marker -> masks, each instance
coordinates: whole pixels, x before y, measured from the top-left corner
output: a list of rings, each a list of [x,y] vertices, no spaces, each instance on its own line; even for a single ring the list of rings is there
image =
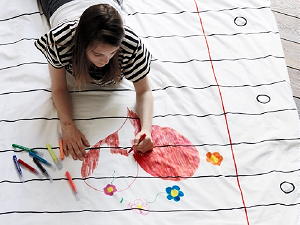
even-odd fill
[[[46,144],[47,149],[51,157],[55,164],[56,163],[58,162],[58,159],[50,144]]]
[[[18,158],[18,163],[23,166],[29,170],[33,173],[37,175],[39,174],[37,170],[29,165],[30,164],[25,163],[23,160],[19,159]]]
[[[41,157],[33,152],[30,151],[29,154],[31,157],[35,158],[41,162],[49,166],[51,166],[53,165],[46,160]]]
[[[77,189],[74,182],[73,181],[70,173],[68,172],[70,171],[66,171],[65,174],[66,178],[67,176],[68,182],[74,194],[77,194]]]
[[[145,139],[146,135],[147,134],[143,134],[140,138],[137,145],[138,145]],[[128,154],[133,150],[134,144],[128,152]]]
[[[18,162],[18,160],[16,156],[17,155],[13,155],[13,160],[17,171],[21,180],[22,180],[22,171],[20,166]]]
[[[15,144],[12,144],[12,147],[15,148],[16,148],[27,151],[28,152],[33,152],[37,154],[38,154],[38,152],[32,149],[28,148],[27,147]]]
[[[50,144],[46,144],[46,146],[51,157],[58,169],[62,169],[62,165],[60,161],[58,159]]]
[[[52,179],[53,178],[51,178],[46,170],[39,161],[36,157],[33,157],[33,160],[34,162],[41,171],[43,175],[49,179],[51,183]]]
[[[61,138],[59,141],[60,158],[62,160],[64,160],[64,155],[63,146],[63,142]]]

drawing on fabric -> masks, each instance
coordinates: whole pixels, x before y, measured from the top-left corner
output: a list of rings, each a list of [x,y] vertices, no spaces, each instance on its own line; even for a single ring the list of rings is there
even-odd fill
[[[112,196],[117,190],[116,186],[111,184],[107,184],[103,189],[105,194],[108,195]]]
[[[142,215],[147,215],[149,213],[148,208],[149,210],[149,206],[148,204],[145,200],[141,199],[137,199],[132,202],[129,202],[128,204],[128,208],[133,209],[134,209],[134,213],[135,212]]]
[[[152,133],[151,133],[154,145],[153,151],[143,154],[134,153],[133,156],[137,163],[141,167],[149,174],[155,177],[158,177],[165,180],[171,180],[178,181],[184,179],[193,175],[198,167],[200,160],[198,151],[189,140],[175,130],[168,127],[161,127],[157,125],[152,125]],[[120,154],[124,156],[128,156],[127,150],[119,147],[119,139],[118,132],[123,126],[126,121],[126,119],[120,129],[101,140],[96,143],[87,154],[87,156],[82,163],[81,172],[82,177],[85,178],[92,174],[98,165],[100,154],[100,149],[101,145],[106,144],[111,147],[110,152],[113,154]],[[136,113],[128,109],[128,116],[132,125],[135,127],[135,136],[140,130],[140,123]]]
[[[172,187],[167,187],[166,189],[167,195],[168,193],[167,198],[169,200],[173,200],[177,202],[181,200],[179,199],[184,196],[184,193],[181,191],[179,186],[175,185]]]
[[[149,175],[166,180],[179,181],[192,176],[199,166],[200,159],[198,151],[188,139],[175,130],[169,127],[161,127],[153,124],[151,133],[154,146],[152,151],[142,154],[134,152],[133,156],[137,164],[137,178],[139,167],[143,168]],[[119,137],[118,133],[127,121],[127,118],[119,129],[105,138],[99,141],[93,146],[92,146],[82,164],[81,170],[81,174],[83,178],[90,176],[95,170],[97,168],[100,156],[100,147],[105,144],[110,147],[110,153],[115,154],[120,154],[127,157],[129,155],[126,149],[119,147]],[[147,215],[148,213],[149,204],[153,203],[161,193],[165,193],[167,199],[177,202],[184,196],[184,194],[177,185],[165,188],[165,192],[159,192],[156,196],[154,201],[150,202],[143,199],[138,199],[127,203],[127,206],[142,215]],[[85,181],[88,186],[94,190],[104,192],[104,194],[111,196],[126,190],[134,183],[135,179],[126,188],[120,191],[117,186],[111,183],[106,185],[103,189],[98,189],[89,184]],[[141,127],[139,119],[136,113],[128,109],[128,117],[134,129],[134,136],[140,131]],[[119,200],[120,203],[124,204],[129,201],[125,201],[123,197]]]
[[[211,163],[211,164],[220,166],[223,160],[223,156],[218,152],[212,152],[214,153],[208,152],[206,155],[207,159],[206,157],[207,162]]]

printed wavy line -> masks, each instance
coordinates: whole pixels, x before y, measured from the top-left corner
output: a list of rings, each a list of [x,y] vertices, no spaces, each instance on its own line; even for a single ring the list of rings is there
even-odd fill
[[[191,11],[181,10],[183,11],[175,12],[167,12],[165,11],[152,13],[150,12],[135,12],[126,14],[129,16],[132,16],[138,14],[149,15],[153,15],[170,14],[174,14],[191,13],[199,13],[196,11]],[[211,12],[215,12],[230,11],[240,9],[253,9],[257,10],[262,9],[268,9],[271,7],[267,6],[263,6],[261,7],[237,7],[225,9],[213,10],[203,10],[198,12],[202,13]]]
[[[271,31],[263,31],[261,32],[242,33],[235,33],[231,34],[219,33],[221,34],[214,33],[206,35],[207,36],[229,36],[246,35],[265,34],[271,33],[275,34],[279,34],[279,32]],[[198,34],[192,34],[190,35],[169,35],[151,36],[152,35],[146,36],[142,36],[140,37],[146,39],[151,38],[171,38],[176,37],[181,38],[200,37],[204,35]],[[17,43],[26,40],[37,40],[37,38],[23,38],[21,39],[13,42],[5,43],[0,44],[0,46],[16,44]],[[281,38],[284,40],[296,43],[299,43],[297,42]]]
[[[94,210],[91,209],[73,210],[49,211],[32,211],[34,210],[26,211],[12,211],[0,212],[0,217],[1,215],[16,214],[56,214],[77,213],[83,213],[87,212],[94,213],[101,213],[120,212],[129,211],[139,209],[137,210],[141,210],[154,213],[171,213],[198,212],[208,212],[225,211],[240,210],[244,210],[245,207],[230,207],[232,208],[228,208],[206,209],[184,209],[162,210],[150,210],[135,208],[114,209],[108,210],[98,210],[100,209]],[[294,203],[288,204],[284,203],[280,203],[276,202],[278,203],[260,204],[250,206],[246,206],[247,209],[261,207],[279,206],[283,206],[287,207],[296,206],[300,205],[300,201],[299,203]]]
[[[251,85],[247,84],[241,85],[219,85],[220,87],[225,88],[233,88],[252,87],[256,87],[272,85],[280,83],[288,82],[285,80],[281,80],[279,81],[275,81],[270,83]],[[171,88],[180,89],[184,88],[198,90],[214,87],[218,86],[214,84],[212,85],[210,85],[202,87],[194,87],[182,85],[183,86],[175,86],[171,85],[164,87],[160,88],[152,89],[152,91],[159,91],[166,90]],[[75,93],[94,92],[104,92],[109,91],[107,92],[115,91],[113,92],[122,91],[129,91],[131,92],[135,90],[133,89],[89,89],[87,90],[69,91],[69,93]],[[13,91],[0,93],[0,97],[1,95],[18,94],[32,92],[42,91],[51,93],[51,90],[47,89],[32,89],[28,90],[18,91]]]
[[[218,33],[220,34],[214,33],[206,35],[207,36],[230,36],[243,35],[247,35],[264,34],[272,33],[275,34],[279,34],[279,32],[269,31],[264,31],[260,32],[244,33],[231,33],[233,34]],[[169,38],[176,37],[183,38],[198,37],[202,37],[205,35],[201,34],[194,34],[192,35],[168,35],[154,36],[148,35],[150,36],[141,36],[141,38],[146,38],[144,39],[151,38]]]
[[[17,40],[17,41],[5,43],[0,43],[0,46],[11,45],[15,44],[22,41],[26,41],[37,40],[36,38],[24,38]]]
[[[165,60],[153,59],[150,61],[158,61],[162,63],[187,63],[195,61],[200,62],[210,62],[229,61],[249,60],[253,61],[254,60],[258,60],[267,58],[271,57],[280,59],[284,59],[284,56],[277,56],[271,55],[268,55],[259,57],[251,58],[246,58],[240,57],[242,58],[228,59],[211,59],[213,60],[207,59],[203,60],[197,59],[191,59],[184,61],[177,61]]]
[[[266,142],[288,141],[298,141],[300,140],[300,136],[298,139],[298,137],[296,138],[283,138],[269,139],[253,142],[233,142],[232,145],[251,145],[260,144]],[[214,146],[221,147],[226,147],[231,145],[229,143],[225,144],[211,143],[204,143],[202,144],[183,145],[177,144],[169,145],[165,145],[153,146],[156,147],[161,147],[159,148],[168,147],[196,147],[211,146],[216,147]],[[125,149],[129,149],[133,146],[122,146],[114,147],[103,146],[99,147],[92,148],[87,148],[84,150],[101,149],[101,150],[108,149],[106,150],[114,149],[118,149],[120,148]],[[5,150],[0,150],[0,153],[13,152],[22,152],[22,150],[19,150],[7,149]],[[30,149],[39,150],[45,150],[48,148],[40,147],[33,147]],[[57,149],[60,147],[57,147],[53,146],[52,149]]]
[[[28,63],[23,63],[11,66],[0,68],[0,71],[3,70],[14,68],[25,65],[40,64],[46,65],[49,63],[43,62],[26,62]]]
[[[297,111],[297,108],[293,108],[289,109],[284,109],[267,111],[259,113],[249,113],[233,112],[229,112],[217,114],[207,114],[203,115],[191,114],[174,114],[156,115],[152,117],[155,118],[162,118],[171,116],[173,117],[177,116],[192,117],[196,117],[201,118],[211,116],[222,116],[226,114],[230,114],[245,115],[254,116],[266,114],[287,111]],[[81,118],[76,118],[73,120],[78,121],[85,121],[103,119],[138,119],[136,118],[129,117],[123,116],[103,116],[105,117],[101,117]],[[47,121],[55,120],[59,120],[59,118],[58,117],[52,118],[41,117],[37,117],[35,118],[23,118],[12,120],[2,119],[0,122],[15,123],[13,122],[25,121],[44,120],[49,120]]]
[[[4,19],[0,19],[0,22],[6,21],[17,18],[25,16],[29,16],[37,14],[43,15],[43,13],[37,12],[33,12],[29,13],[25,13],[11,17]]]
[[[104,180],[109,179],[107,180],[116,179],[159,179],[172,178],[193,179],[217,178],[223,177],[224,178],[235,178],[236,176],[237,175],[224,175],[220,174],[218,175],[213,175],[191,176],[135,176],[131,175],[123,176],[107,176],[95,177],[91,176],[86,178],[78,177],[72,177],[73,180],[83,181],[88,180]],[[274,173],[281,173],[288,174],[298,172],[300,171],[300,168],[298,169],[288,171],[274,170],[272,170],[267,172],[252,174],[240,174],[237,176],[241,177],[251,177],[262,176]],[[49,179],[35,178],[37,179],[27,179],[23,181],[18,181],[4,180],[0,181],[0,185],[2,183],[19,184],[35,182],[49,182]],[[52,178],[53,181],[62,181],[67,180],[66,178]]]
[[[245,60],[249,60],[253,61],[254,60],[258,60],[267,58],[271,57],[280,59],[284,59],[284,56],[279,56],[269,55],[265,55],[267,56],[263,56],[254,58],[244,58],[226,59],[211,59],[213,60],[207,59],[203,60],[197,59],[192,59],[184,61],[175,61],[165,60],[153,59],[150,61],[158,61],[161,63],[181,63],[179,64],[194,62],[194,61],[201,62],[209,62],[214,61],[212,62],[225,61],[234,61]],[[25,65],[37,64],[41,64],[46,65],[49,63],[43,62],[29,62],[27,63],[23,63],[11,66],[0,68],[0,71],[12,68],[14,68]],[[292,68],[295,69],[297,68]],[[297,70],[299,70],[298,68]]]
[[[266,9],[271,7],[265,6],[261,7],[256,7],[258,8],[249,7],[237,7],[225,9],[213,10],[205,10],[199,12],[203,13],[210,12],[214,12],[229,11],[239,9]],[[128,16],[132,16],[138,14],[158,15],[161,14],[174,14],[191,13],[198,13],[195,11],[196,12],[184,11],[180,11],[178,12],[159,12],[155,13],[145,12],[136,12],[127,14]],[[4,19],[0,19],[0,22],[6,21],[21,17],[25,16],[29,16],[37,14],[43,15],[44,14],[38,11],[37,12],[25,13],[11,17]],[[277,10],[276,12],[278,12]]]

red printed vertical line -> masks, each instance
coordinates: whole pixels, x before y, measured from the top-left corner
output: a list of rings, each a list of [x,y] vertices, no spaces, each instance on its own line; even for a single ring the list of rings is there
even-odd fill
[[[204,28],[202,18],[201,18],[197,2],[196,0],[192,0],[194,1],[201,28],[201,30],[205,39],[205,45],[206,43],[209,59],[214,77],[218,90],[221,102],[223,112],[226,125],[227,132],[230,145],[231,152],[234,164],[235,171],[236,175],[237,184],[239,189],[242,201],[246,219],[248,225],[250,225],[247,209],[245,202],[243,192],[240,183],[239,176],[238,172],[237,165],[233,148],[231,135],[228,122],[227,116],[225,108],[222,94],[221,89],[219,85],[212,60],[211,54],[207,38]]]

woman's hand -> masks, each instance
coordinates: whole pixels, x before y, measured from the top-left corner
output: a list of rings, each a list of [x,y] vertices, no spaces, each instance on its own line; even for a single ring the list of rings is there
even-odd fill
[[[62,133],[63,147],[65,155],[67,156],[71,155],[74,160],[83,160],[86,154],[85,149],[84,151],[85,148],[91,146],[85,137],[77,127],[73,124],[69,124],[67,125],[63,125],[62,129]]]
[[[143,130],[136,134],[133,144],[134,146],[134,150],[139,152],[144,153],[153,149],[153,142],[151,137],[151,133],[147,131]],[[144,133],[146,135],[144,139],[142,141],[141,138]]]
[[[78,159],[83,160],[84,156],[85,156],[85,152],[84,148],[90,146],[84,135],[77,128],[73,122],[72,109],[72,103],[70,94],[68,90],[66,76],[66,72],[64,68],[58,69],[49,64],[49,70],[51,77],[51,82],[52,96],[54,104],[57,110],[61,125],[62,131],[62,137],[64,152],[67,157],[70,153],[73,159]]]

